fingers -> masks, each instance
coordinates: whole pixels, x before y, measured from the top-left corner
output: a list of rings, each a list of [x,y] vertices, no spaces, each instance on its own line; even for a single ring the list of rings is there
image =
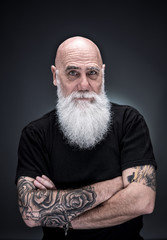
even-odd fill
[[[42,178],[48,181],[52,184],[55,185],[53,183],[46,175],[42,175]]]
[[[56,189],[55,185],[54,184],[47,176],[43,175],[42,176],[42,177],[37,176],[35,182],[34,180],[34,184],[37,188],[42,189]]]
[[[49,182],[51,184],[49,184],[52,189],[56,189],[55,185],[46,175],[42,175],[42,178]]]
[[[43,190],[47,188],[39,182],[40,181],[34,180],[34,184],[36,188],[37,186],[37,188]]]

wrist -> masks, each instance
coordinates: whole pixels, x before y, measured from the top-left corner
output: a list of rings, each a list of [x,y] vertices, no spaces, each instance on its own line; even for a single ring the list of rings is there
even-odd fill
[[[69,222],[68,225],[69,229],[73,229],[73,227],[72,222]]]
[[[69,229],[73,229],[72,226],[71,222],[67,222],[69,223],[66,223],[63,227],[65,234],[66,237]]]

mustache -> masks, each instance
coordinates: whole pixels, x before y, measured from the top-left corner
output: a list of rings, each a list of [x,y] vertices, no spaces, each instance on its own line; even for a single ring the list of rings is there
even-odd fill
[[[79,98],[79,99],[86,98],[95,98],[99,96],[99,95],[94,92],[92,92],[85,90],[81,90],[83,91],[76,91],[71,93],[69,97],[71,100]]]

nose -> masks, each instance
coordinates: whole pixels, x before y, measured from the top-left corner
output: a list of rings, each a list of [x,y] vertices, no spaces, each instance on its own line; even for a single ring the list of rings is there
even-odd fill
[[[86,90],[90,90],[90,84],[87,78],[86,74],[83,74],[80,79],[79,83],[78,84],[78,89],[79,91],[83,90],[84,91]]]

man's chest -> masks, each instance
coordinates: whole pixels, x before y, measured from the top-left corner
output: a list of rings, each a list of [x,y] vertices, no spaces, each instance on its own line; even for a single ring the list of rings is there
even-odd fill
[[[75,188],[91,184],[97,182],[106,180],[114,178],[121,175],[121,163],[119,148],[116,143],[117,142],[112,143],[111,141],[105,141],[98,145],[95,149],[89,150],[80,150],[72,148],[67,144],[64,144],[60,141],[56,141],[53,146],[52,150],[50,154],[50,174],[53,181],[58,188]]]

